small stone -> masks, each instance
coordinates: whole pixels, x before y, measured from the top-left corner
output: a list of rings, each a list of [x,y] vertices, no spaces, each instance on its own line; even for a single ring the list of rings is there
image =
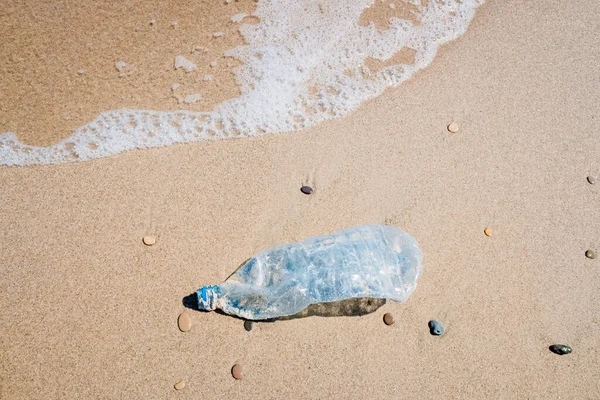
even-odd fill
[[[570,346],[559,344],[554,344],[549,347],[549,350],[554,353],[560,355],[564,355],[569,354],[572,352],[572,348]]]
[[[459,125],[455,122],[451,122],[447,127],[448,131],[452,133],[455,133],[459,131]]]
[[[236,364],[232,367],[231,371],[232,375],[236,380],[240,380],[244,378],[244,370],[242,366],[238,364]]]
[[[115,62],[115,67],[120,73],[125,72],[125,68],[127,67],[127,63],[121,60]]]
[[[443,335],[444,333],[444,329],[441,323],[435,320],[431,320],[428,324],[430,331],[431,334],[436,336]]]
[[[596,253],[592,250],[588,250],[585,252],[585,256],[590,259],[595,259],[596,257]]]
[[[595,184],[597,180],[596,179],[594,176],[588,176],[587,179],[588,183],[593,185],[594,184]]]
[[[222,32],[214,32],[213,35],[213,37],[217,38],[220,37],[224,36],[224,33]]]
[[[144,236],[142,240],[145,245],[150,246],[154,245],[156,243],[156,239],[152,236]]]
[[[235,15],[231,18],[232,22],[237,23],[241,22],[241,21],[248,15],[244,13],[240,13]]]
[[[178,320],[178,326],[181,332],[187,332],[191,330],[192,325],[192,321],[190,315],[185,311],[179,315]]]
[[[253,322],[251,321],[245,321],[244,324],[244,329],[249,332],[252,330],[253,326]]]
[[[307,195],[308,195],[312,194],[313,190],[313,188],[309,186],[302,186],[300,190],[301,190],[301,192]]]
[[[182,380],[176,383],[175,382],[174,388],[177,390],[182,390],[185,386],[185,382],[186,381]]]
[[[386,325],[393,325],[395,321],[393,316],[391,313],[388,313],[384,314],[383,320]]]
[[[485,228],[484,230],[484,234],[489,237],[492,235],[492,232],[490,228]]]

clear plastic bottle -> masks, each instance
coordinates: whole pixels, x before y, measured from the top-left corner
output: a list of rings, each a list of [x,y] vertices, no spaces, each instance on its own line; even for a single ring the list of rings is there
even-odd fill
[[[384,225],[364,225],[338,231],[329,235],[308,238],[302,242],[278,245],[258,253],[237,270],[227,281],[219,285],[205,286],[197,291],[198,309],[207,311],[220,309],[226,313],[251,320],[261,320],[296,314],[312,304],[337,301],[353,298],[382,298],[403,301],[411,294],[422,271],[422,253],[413,237],[397,228]]]

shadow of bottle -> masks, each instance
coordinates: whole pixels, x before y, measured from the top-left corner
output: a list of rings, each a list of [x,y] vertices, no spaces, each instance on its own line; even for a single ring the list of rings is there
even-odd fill
[[[313,316],[328,317],[351,316],[363,316],[375,312],[386,303],[386,299],[368,298],[352,298],[339,301],[324,303],[312,304],[302,311],[293,315],[263,320],[259,322],[274,322],[280,320],[289,320],[309,317]],[[197,296],[195,292],[183,298],[183,305],[187,308],[198,310],[197,303]],[[219,310],[215,310],[218,314],[229,315]],[[238,319],[243,319],[236,316],[229,316]]]

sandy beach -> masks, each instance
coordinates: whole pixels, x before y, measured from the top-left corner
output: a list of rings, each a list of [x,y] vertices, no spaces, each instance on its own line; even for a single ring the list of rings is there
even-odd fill
[[[465,35],[442,48],[431,65],[397,88],[389,89],[351,114],[302,131],[260,137],[190,143],[148,150],[136,150],[97,160],[48,166],[0,167],[0,399],[314,399],[386,399],[397,398],[600,399],[600,259],[585,257],[586,250],[600,251],[600,141],[597,133],[600,47],[598,42],[600,3],[592,1],[489,1],[479,8]],[[240,40],[221,9],[228,6],[251,13],[253,2],[210,3],[189,1],[164,5],[155,13],[149,3],[139,3],[139,11],[127,14],[126,39],[109,41],[105,64],[97,64],[99,52],[48,47],[48,61],[31,61],[28,68],[55,71],[54,80],[38,77],[42,97],[25,100],[29,81],[7,78],[14,56],[30,54],[5,42],[1,48],[0,125],[2,131],[24,127],[16,133],[28,144],[49,145],[69,136],[70,131],[101,112],[117,107],[183,109],[169,93],[174,77],[188,86],[216,85],[194,109],[202,110],[237,93],[227,61],[219,59],[220,69],[207,64]],[[181,333],[176,322],[183,309],[182,299],[203,285],[220,283],[252,255],[271,246],[366,223],[393,225],[415,236],[424,255],[424,271],[413,294],[404,303],[389,302],[374,313],[358,317],[313,317],[255,324],[249,333],[240,319],[190,310],[192,329]],[[224,31],[223,41],[211,47],[209,55],[189,55],[209,73],[216,69],[214,82],[199,81],[172,67],[173,60],[132,50],[137,26],[146,31],[152,18],[159,22],[149,47],[190,52],[189,37],[202,37],[198,45],[211,41],[211,32]],[[62,62],[56,53],[76,59],[69,76],[84,68],[83,78],[114,74],[114,59],[130,55],[133,63],[155,63],[154,75],[136,76],[146,87],[116,78],[95,90],[59,79]],[[114,23],[87,5],[66,4],[61,11],[97,28]],[[548,350],[552,344],[569,344],[574,352],[559,357]],[[432,319],[443,322],[444,336],[431,336],[427,324]],[[36,26],[23,23],[10,32],[26,37]],[[235,380],[230,373],[234,363],[244,366],[245,379]],[[394,314],[394,325],[383,324],[384,313]],[[304,184],[315,188],[308,196],[299,191]],[[157,238],[151,247],[141,241],[147,235]],[[64,104],[65,114],[56,112],[53,102]],[[448,132],[450,122],[458,123],[458,132]],[[57,40],[69,30],[59,25]],[[0,4],[0,19],[10,15]],[[183,380],[186,386],[177,391],[173,385]]]

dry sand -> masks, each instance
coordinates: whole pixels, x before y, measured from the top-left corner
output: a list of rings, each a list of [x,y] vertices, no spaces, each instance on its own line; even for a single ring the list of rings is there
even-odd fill
[[[443,48],[433,64],[398,89],[389,90],[348,117],[323,124],[306,131],[267,137],[191,144],[128,153],[90,162],[55,166],[0,169],[0,399],[159,398],[198,399],[365,398],[600,398],[600,259],[586,259],[585,250],[600,248],[600,185],[586,182],[587,175],[600,176],[600,141],[598,137],[598,1],[491,1],[479,10],[465,37]],[[221,282],[252,254],[272,245],[359,224],[384,222],[400,227],[417,238],[424,253],[424,273],[414,294],[403,304],[390,303],[364,317],[315,317],[258,324],[248,333],[240,320],[213,313],[190,312],[193,328],[181,333],[177,324],[183,297],[203,285]],[[429,336],[427,321],[439,319],[447,329],[444,337]],[[573,354],[558,357],[547,348],[556,342],[573,346]],[[235,363],[243,366],[246,378],[236,382],[230,372]],[[381,319],[386,312],[393,313],[396,323],[387,327]],[[305,183],[316,189],[309,197],[298,190]],[[146,234],[157,238],[153,247],[141,243]],[[450,134],[445,127],[454,120],[461,128]],[[3,121],[19,115],[3,110]],[[174,385],[183,380],[186,386],[176,392]],[[139,14],[140,25],[151,16]],[[170,7],[181,12],[187,3]]]

